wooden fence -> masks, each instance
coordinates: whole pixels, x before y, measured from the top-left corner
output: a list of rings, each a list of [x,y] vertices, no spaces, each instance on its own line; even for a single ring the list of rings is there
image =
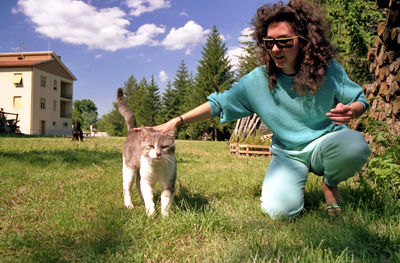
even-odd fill
[[[243,144],[237,143],[230,143],[229,148],[231,154],[241,156],[263,156],[270,157],[271,153],[269,147],[270,146],[258,145]]]

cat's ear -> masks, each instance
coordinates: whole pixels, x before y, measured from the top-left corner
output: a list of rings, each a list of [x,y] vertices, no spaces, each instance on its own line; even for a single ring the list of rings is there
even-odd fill
[[[144,140],[150,133],[150,132],[147,128],[142,125],[141,128],[141,132],[142,140]]]
[[[166,135],[173,139],[175,138],[177,129],[175,128],[171,130],[167,132],[166,131]]]

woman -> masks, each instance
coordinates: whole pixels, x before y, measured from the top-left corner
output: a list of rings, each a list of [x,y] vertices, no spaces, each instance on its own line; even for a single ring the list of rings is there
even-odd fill
[[[259,8],[253,22],[255,31],[253,36],[261,50],[260,61],[262,65],[245,76],[232,88],[219,94],[214,93],[209,96],[207,102],[192,110],[161,125],[154,127],[157,131],[167,131],[183,123],[187,124],[217,116],[221,117],[221,122],[231,121],[257,113],[274,134],[271,148],[272,156],[262,185],[261,207],[271,218],[292,217],[300,213],[304,204],[304,189],[309,171],[323,177],[322,186],[325,195],[328,213],[339,212],[342,200],[337,185],[355,174],[365,163],[370,153],[370,149],[361,134],[348,128],[346,124],[353,118],[359,117],[369,106],[360,86],[350,80],[342,67],[332,58],[333,54],[331,45],[324,35],[327,29],[317,7],[303,0],[294,0],[285,5],[281,3],[272,6],[266,5]]]

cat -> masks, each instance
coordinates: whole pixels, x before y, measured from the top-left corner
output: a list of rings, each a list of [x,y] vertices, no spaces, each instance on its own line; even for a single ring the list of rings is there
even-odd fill
[[[133,128],[136,128],[136,120],[133,114],[129,109],[123,96],[123,92],[120,87],[117,92],[117,102],[119,111],[126,121],[128,129],[128,135],[123,147],[123,189],[124,205],[128,208],[133,208],[131,197],[131,187],[134,179],[136,176],[136,186],[140,196],[144,202],[147,216],[153,215],[155,211],[154,196],[154,186],[158,181],[161,186],[161,212],[162,216],[167,216],[174,197],[176,178],[176,167],[175,144],[174,140],[176,132],[176,128],[166,133],[157,132],[150,128],[141,127],[141,131],[134,131]]]

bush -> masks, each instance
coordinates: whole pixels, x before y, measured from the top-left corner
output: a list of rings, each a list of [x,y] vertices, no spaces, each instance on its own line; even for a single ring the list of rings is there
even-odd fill
[[[365,131],[371,135],[372,139],[370,146],[372,150],[372,154],[367,166],[367,168],[364,172],[364,178],[360,180],[364,183],[368,183],[379,195],[388,194],[395,200],[398,200],[400,196],[400,146],[398,143],[400,139],[400,136],[395,134],[390,133],[388,124],[387,123],[370,118],[365,118],[363,123],[366,123]]]

